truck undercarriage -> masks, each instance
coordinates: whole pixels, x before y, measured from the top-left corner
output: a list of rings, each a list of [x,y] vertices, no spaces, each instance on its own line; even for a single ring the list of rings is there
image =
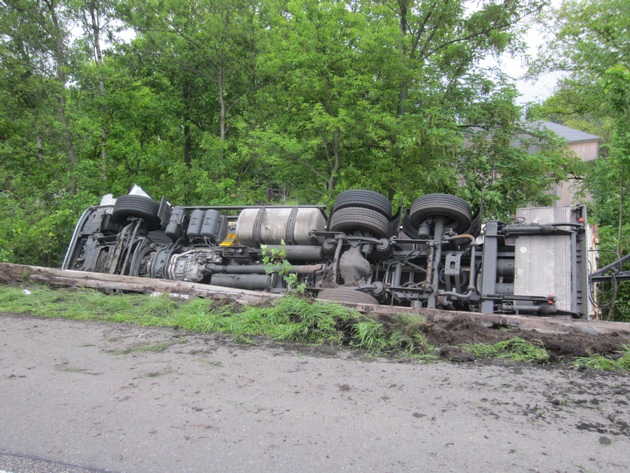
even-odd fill
[[[482,221],[481,209],[474,214],[464,200],[449,194],[429,194],[416,198],[409,209],[400,209],[394,215],[391,202],[384,196],[373,191],[356,189],[340,193],[330,209],[319,206],[221,207],[217,206],[173,206],[164,197],[160,203],[137,191],[116,199],[104,198],[100,205],[87,209],[77,224],[62,267],[66,269],[195,282],[217,286],[283,293],[289,288],[298,288],[326,300],[490,313],[588,316],[588,286],[585,214],[584,208],[520,209],[514,222]]]

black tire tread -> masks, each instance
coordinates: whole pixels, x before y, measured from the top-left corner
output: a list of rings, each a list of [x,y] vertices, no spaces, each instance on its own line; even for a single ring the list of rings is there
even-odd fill
[[[116,222],[122,224],[126,223],[129,217],[136,217],[145,220],[150,230],[158,229],[160,225],[160,219],[158,215],[160,204],[151,198],[139,195],[126,195],[118,198],[115,203],[112,216]]]
[[[390,200],[383,195],[375,191],[359,189],[352,189],[341,193],[337,196],[333,207],[334,211],[349,207],[359,207],[374,210],[382,214],[389,219],[391,218],[392,210],[392,205]]]
[[[340,231],[344,232],[357,230],[366,231],[372,234],[378,238],[385,238],[389,237],[389,219],[385,216],[375,210],[357,207],[346,207],[335,212],[331,217],[330,228],[331,231]]]
[[[483,221],[483,205],[480,205],[479,209],[475,215],[474,215],[469,228],[465,233],[470,234],[476,238],[481,234],[481,230]]]
[[[460,233],[470,228],[472,220],[471,210],[469,204],[459,197],[448,194],[428,194],[414,199],[410,211],[410,222],[413,227],[417,229],[423,221],[430,217],[446,217],[445,228],[452,228],[456,233]]]

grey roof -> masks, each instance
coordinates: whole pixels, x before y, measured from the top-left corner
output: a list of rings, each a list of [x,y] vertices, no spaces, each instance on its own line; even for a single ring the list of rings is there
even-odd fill
[[[531,123],[537,128],[543,127],[553,132],[562,139],[566,140],[568,144],[574,143],[594,141],[601,141],[598,136],[587,133],[552,122],[544,121],[539,121]]]

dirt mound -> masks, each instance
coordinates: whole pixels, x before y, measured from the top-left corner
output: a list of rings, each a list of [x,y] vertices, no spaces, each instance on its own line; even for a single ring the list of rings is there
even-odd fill
[[[555,334],[543,333],[533,330],[525,330],[514,328],[498,327],[487,327],[467,316],[459,316],[450,321],[429,321],[424,325],[422,330],[431,344],[438,348],[439,353],[443,358],[455,361],[465,361],[474,359],[474,356],[461,350],[462,345],[481,343],[494,344],[516,338],[520,338],[528,341],[534,345],[542,347],[549,353],[550,361],[561,361],[579,357],[587,357],[594,354],[614,356],[622,349],[621,344],[630,344],[630,338],[616,333],[610,334],[589,334],[577,331],[567,334]]]

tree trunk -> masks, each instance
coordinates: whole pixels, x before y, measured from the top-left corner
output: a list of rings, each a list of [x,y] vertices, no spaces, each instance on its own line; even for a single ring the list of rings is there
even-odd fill
[[[619,211],[618,230],[617,253],[617,258],[622,258],[622,244],[624,216],[624,202],[625,180],[625,166],[622,160],[621,166],[620,187]]]
[[[226,140],[226,115],[227,111],[225,99],[224,94],[224,69],[222,63],[218,70],[218,96],[220,107],[220,138],[222,142]]]
[[[42,137],[39,131],[38,130],[36,138],[37,154],[38,160],[43,162],[44,160],[43,142]]]
[[[340,137],[339,139],[340,134],[339,129],[336,129],[334,134],[332,146],[333,146],[333,166],[332,166],[327,185],[328,196],[331,197],[334,189],[336,174],[338,172],[340,165],[339,145]]]
[[[619,210],[619,214],[618,227],[616,255],[619,260],[622,256],[623,223],[623,219],[625,178],[625,167],[623,161],[621,164],[620,189]],[[616,308],[616,301],[617,300],[613,299],[608,310],[608,320],[613,320]]]
[[[103,181],[107,181],[107,167],[106,156],[107,134],[105,123],[104,101],[105,93],[105,89],[104,78],[102,68],[102,52],[100,46],[100,23],[95,5],[92,1],[89,5],[89,11],[91,19],[90,27],[92,31],[94,47],[95,60],[98,71],[99,89],[99,93],[101,100],[100,108],[101,122],[100,154],[101,156],[101,177]]]
[[[73,138],[66,115],[67,104],[66,97],[66,90],[67,78],[65,70],[66,66],[64,51],[64,40],[59,21],[56,8],[55,0],[46,0],[46,5],[50,14],[53,25],[53,32],[55,44],[55,58],[57,69],[57,78],[60,88],[58,102],[58,108],[59,118],[63,128],[66,143],[67,153],[70,168],[69,171],[71,178],[71,193],[76,196],[77,190],[76,159],[74,149]]]
[[[407,57],[407,47],[405,42],[408,31],[407,16],[407,4],[404,0],[399,2],[400,12],[400,18],[399,22],[401,35],[401,60],[405,61]],[[405,112],[405,104],[408,97],[408,93],[409,85],[406,79],[403,79],[400,85],[399,100],[398,102],[397,115],[402,116]]]
[[[190,84],[188,80],[184,79],[182,95],[184,106],[183,116],[184,124],[183,128],[184,136],[184,162],[188,170],[191,168],[191,155],[192,145],[190,131],[190,113],[191,99]]]

